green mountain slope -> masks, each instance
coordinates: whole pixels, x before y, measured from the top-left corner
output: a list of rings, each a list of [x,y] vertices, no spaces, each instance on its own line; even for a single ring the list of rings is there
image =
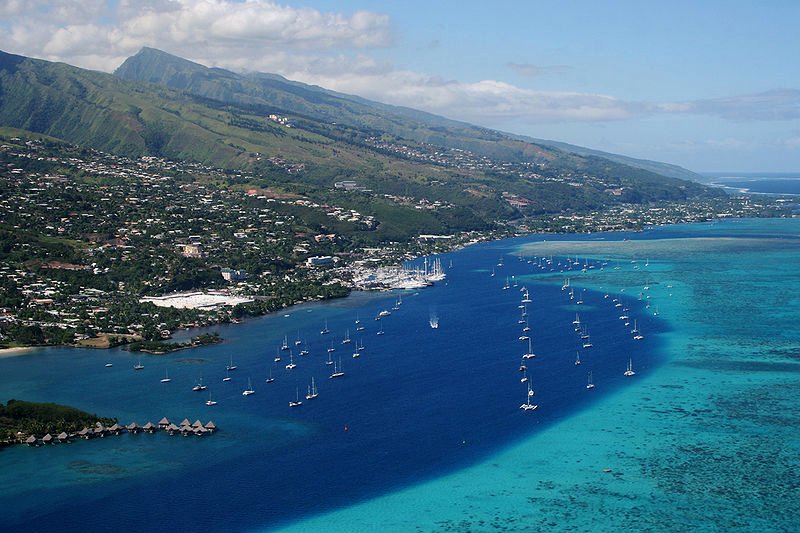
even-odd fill
[[[378,240],[404,239],[413,234],[485,229],[500,220],[572,210],[600,209],[615,204],[687,199],[722,194],[694,183],[671,178],[593,155],[581,156],[421,112],[379,104],[266,74],[241,75],[220,69],[209,68],[151,49],[143,49],[111,75],[0,52],[0,126],[24,129],[115,154],[136,157],[146,155],[197,162],[231,171],[225,186],[270,189],[348,208],[376,217],[381,223],[372,231]],[[334,187],[335,182],[355,181],[356,191]]]

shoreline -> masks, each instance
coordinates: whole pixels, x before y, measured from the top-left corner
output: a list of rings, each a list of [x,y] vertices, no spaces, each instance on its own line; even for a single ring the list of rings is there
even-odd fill
[[[38,347],[30,346],[24,346],[22,347],[0,348],[0,358],[20,356],[35,351]]]

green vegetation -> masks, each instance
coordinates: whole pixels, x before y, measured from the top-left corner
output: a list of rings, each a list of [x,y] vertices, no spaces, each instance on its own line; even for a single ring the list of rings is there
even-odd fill
[[[105,425],[111,425],[117,422],[117,419],[99,417],[94,414],[87,413],[71,407],[50,403],[39,403],[10,399],[6,405],[0,404],[0,443],[6,444],[18,442],[19,438],[18,434],[42,436],[49,433],[55,437],[59,432],[74,433],[85,427],[89,427],[99,422]]]
[[[144,352],[154,354],[165,354],[189,348],[193,348],[222,342],[222,340],[216,332],[204,334],[194,337],[189,341],[181,343],[168,342],[164,341],[139,341],[131,343],[128,348],[131,352]]]

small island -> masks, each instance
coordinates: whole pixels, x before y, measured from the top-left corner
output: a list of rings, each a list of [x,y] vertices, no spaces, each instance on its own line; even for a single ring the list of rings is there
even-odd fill
[[[163,341],[139,341],[131,343],[128,348],[133,352],[142,352],[157,355],[162,355],[186,349],[194,348],[206,345],[216,344],[223,341],[217,332],[212,333],[207,333],[194,337],[189,341],[180,343]]]

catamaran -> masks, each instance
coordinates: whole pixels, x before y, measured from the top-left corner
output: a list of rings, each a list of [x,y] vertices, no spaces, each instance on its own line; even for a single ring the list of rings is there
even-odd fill
[[[230,359],[229,365],[226,366],[226,370],[228,371],[232,371],[237,369],[237,366],[233,364],[232,355]]]
[[[327,320],[326,318],[324,325],[324,327],[320,332],[321,335],[325,335],[330,333],[330,329],[329,331],[328,326]]]
[[[624,373],[624,376],[629,377],[631,377],[635,375],[635,373],[632,366],[632,359],[629,359],[629,363],[628,364],[627,369]]]
[[[588,373],[586,389],[590,390],[594,388],[595,386],[593,382],[592,376],[592,372],[591,371]]]
[[[289,352],[290,358],[290,363],[285,366],[285,368],[290,370],[296,368],[297,365],[293,363],[293,360],[291,351]]]
[[[206,390],[207,387],[202,383],[202,378],[200,378],[199,382],[191,389],[194,391],[201,391]]]
[[[580,353],[576,351],[576,359],[574,364],[577,366],[581,365],[580,354]]]
[[[248,385],[247,387],[242,393],[243,396],[248,396],[254,394],[255,392],[252,386],[250,378],[248,378]]]

